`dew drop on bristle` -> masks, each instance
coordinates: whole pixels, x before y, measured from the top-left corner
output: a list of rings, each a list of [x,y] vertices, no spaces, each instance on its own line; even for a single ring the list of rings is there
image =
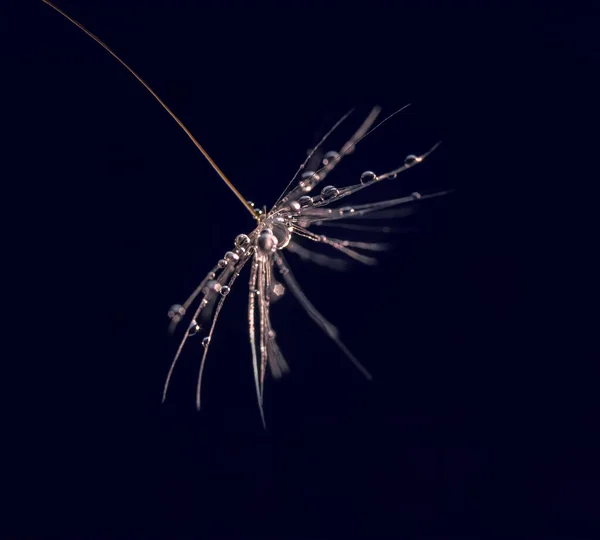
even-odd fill
[[[203,289],[203,293],[206,295],[211,294],[211,293],[216,291],[217,292],[221,289],[221,285],[218,281],[214,280],[209,280],[211,281],[208,281]]]
[[[419,162],[420,160],[417,156],[413,154],[408,154],[410,155],[407,155],[404,161],[404,165],[407,166],[412,166]]]
[[[199,332],[200,328],[200,327],[196,321],[197,320],[192,320],[190,323],[188,335],[191,336],[195,335]]]
[[[231,251],[227,251],[229,252],[226,252],[224,258],[227,262],[228,263],[234,263],[238,261],[239,260],[239,256],[235,253]]]
[[[297,201],[291,201],[289,205],[291,210],[295,212],[299,211],[301,207],[301,204]]]
[[[202,346],[205,348],[207,348],[210,343],[210,339],[212,339],[208,336],[207,336],[202,339]]]
[[[272,232],[276,239],[276,249],[284,249],[288,245],[291,238],[291,232],[282,218],[279,217],[274,220]]]
[[[174,304],[169,308],[168,315],[169,318],[178,323],[185,314],[185,309],[182,305],[178,304]]]
[[[339,190],[334,186],[329,185],[323,188],[321,192],[321,197],[325,200],[331,199],[339,194]]]
[[[420,199],[422,197],[420,193],[418,192],[414,192],[410,195],[414,198],[412,199]]]
[[[320,178],[318,174],[314,171],[305,171],[301,176],[301,180],[299,184],[303,191],[307,192],[313,189],[318,182]]]
[[[305,195],[306,196],[302,196],[297,200],[301,207],[303,207],[312,206],[313,202],[313,201],[312,197]]]
[[[221,287],[220,292],[221,296],[226,296],[228,295],[230,291],[230,287],[226,285],[225,285]]]
[[[220,259],[217,264],[218,268],[222,269],[227,266],[227,261],[223,259]]]
[[[267,253],[275,251],[277,244],[277,239],[273,233],[272,229],[263,229],[260,233],[257,242],[258,249],[262,252]]]
[[[373,171],[364,171],[361,175],[360,180],[361,184],[365,184],[374,180],[376,180],[377,176]]]
[[[235,239],[235,243],[236,247],[242,248],[246,248],[250,243],[250,238],[245,234],[239,234]]]
[[[339,158],[339,153],[335,151],[328,151],[324,156],[322,160],[323,165],[327,165]]]

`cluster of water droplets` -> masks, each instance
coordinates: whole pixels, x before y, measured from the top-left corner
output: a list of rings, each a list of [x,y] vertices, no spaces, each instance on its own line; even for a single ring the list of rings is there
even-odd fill
[[[321,171],[329,172],[341,158],[340,152],[328,151],[322,159],[323,168],[318,171],[308,170],[302,173],[296,192],[305,193],[288,203],[289,212],[270,217],[261,210],[255,209],[256,216],[263,226],[255,238],[255,248],[258,252],[266,255],[285,248],[290,242],[293,230],[291,217],[301,215],[303,209],[314,206],[316,202],[328,201],[339,196],[340,190],[331,184],[323,187],[319,195],[313,197],[307,194],[318,185],[322,178]],[[251,237],[245,234],[240,234],[235,238],[234,249],[226,252],[216,265],[220,271],[236,265],[252,246]],[[213,271],[203,289],[204,296],[202,306],[207,306],[210,297],[217,293],[224,297],[230,293],[230,287],[219,283]],[[361,173],[360,180],[361,185],[368,185],[383,178],[396,179],[397,172],[388,173],[379,177],[375,172],[368,170]],[[176,323],[180,322],[187,311],[181,304],[174,304],[169,308],[168,317]],[[286,287],[274,280],[270,291],[272,300],[276,300],[282,296]],[[410,153],[404,160],[404,167],[409,168],[422,161],[423,157]],[[191,320],[188,330],[189,337],[196,334],[202,329],[196,320]],[[356,211],[351,207],[343,207],[336,210],[338,215],[350,214]],[[207,336],[202,341],[202,346],[207,347],[211,338]],[[411,198],[420,199],[422,194],[413,191]],[[352,149],[345,148],[342,153],[349,154]],[[252,292],[259,297],[260,291],[256,289]],[[320,241],[326,241],[326,237],[322,236]]]

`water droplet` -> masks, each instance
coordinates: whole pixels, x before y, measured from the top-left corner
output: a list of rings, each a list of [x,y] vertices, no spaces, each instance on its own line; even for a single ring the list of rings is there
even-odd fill
[[[410,195],[415,199],[419,199],[423,196],[418,192],[414,192]]]
[[[413,154],[408,154],[410,155],[407,155],[404,161],[405,166],[412,166],[421,161],[421,158],[420,158]]]
[[[299,184],[304,192],[308,192],[312,190],[318,182],[320,178],[318,174],[314,171],[305,171],[301,176],[301,180]]]
[[[250,243],[250,238],[245,234],[239,234],[235,239],[235,243],[236,247],[246,248]]]
[[[260,233],[257,241],[257,245],[260,251],[265,253],[274,252],[276,248],[277,244],[277,239],[273,233],[271,229],[263,229]]]
[[[292,211],[296,212],[300,210],[301,206],[301,204],[297,201],[291,201],[289,205]]]
[[[226,265],[227,267],[227,261],[223,259],[220,259],[217,264],[218,268],[223,269]]]
[[[228,263],[234,263],[238,261],[239,260],[239,256],[235,253],[231,251],[229,251],[225,253],[224,258],[227,262]]]
[[[182,305],[178,304],[174,304],[169,308],[168,315],[169,318],[178,323],[185,314],[185,309]]]
[[[398,175],[396,174],[398,173],[391,173],[393,174],[389,174],[388,178],[394,180],[392,179],[396,179]]]
[[[360,180],[361,184],[365,184],[369,182],[373,181],[377,179],[377,175],[372,171],[366,171],[361,174]]]
[[[339,158],[339,153],[335,151],[328,151],[324,156],[322,160],[323,165],[327,165],[333,162]]]
[[[312,197],[305,195],[306,196],[302,196],[298,199],[298,203],[299,203],[301,207],[312,206],[313,202]]]
[[[221,284],[217,281],[215,280],[212,280],[208,281],[203,289],[203,294],[208,295],[216,291],[218,292],[221,288]]]
[[[230,291],[230,287],[226,285],[225,285],[220,288],[220,293],[222,296],[226,296],[228,295]]]
[[[269,330],[267,334],[269,339],[275,339],[276,335],[276,334],[272,329],[270,330]]]
[[[190,323],[188,334],[190,336],[192,336],[196,334],[200,331],[201,327],[200,326],[196,321],[197,320],[192,320]]]
[[[325,186],[321,192],[321,197],[325,200],[327,200],[337,196],[339,194],[339,190],[334,186]]]
[[[277,218],[273,225],[273,233],[277,241],[276,245],[276,249],[282,250],[288,245],[291,238],[291,233],[285,221],[281,218]]]
[[[202,339],[202,345],[205,349],[206,348],[209,346],[211,338],[208,336],[207,336]]]

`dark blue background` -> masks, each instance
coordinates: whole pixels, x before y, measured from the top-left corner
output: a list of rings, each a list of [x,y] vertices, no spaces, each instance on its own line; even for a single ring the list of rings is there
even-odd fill
[[[364,169],[388,170],[441,139],[443,144],[424,165],[357,198],[361,202],[454,187],[454,195],[419,205],[417,214],[404,222],[412,231],[392,238],[397,247],[375,269],[356,266],[342,275],[289,258],[310,299],[339,327],[348,345],[375,376],[371,384],[361,378],[289,297],[272,309],[280,344],[293,369],[287,380],[266,385],[267,434],[262,430],[253,392],[245,312],[247,274],[243,274],[228,300],[214,336],[205,375],[204,411],[197,415],[193,403],[199,344],[191,342],[166,405],[159,405],[162,386],[176,343],[166,336],[168,305],[183,300],[238,235],[254,227],[250,218],[171,119],[129,73],[88,37],[41,2],[2,19],[4,156],[5,277],[4,428],[8,529],[13,534],[58,534],[62,537],[154,535],[356,537],[545,532],[575,536],[590,534],[598,512],[595,386],[585,337],[593,328],[587,284],[589,237],[594,213],[588,210],[598,172],[585,161],[594,152],[598,60],[597,15],[591,7],[566,8],[551,2],[506,4],[443,2],[346,3],[134,2],[61,0],[58,5],[111,46],[175,111],[245,196],[260,204],[272,204],[310,147],[352,105],[357,115],[331,140],[338,148],[374,103],[390,112],[410,101],[414,105],[367,139],[330,179],[339,186],[356,182]]]

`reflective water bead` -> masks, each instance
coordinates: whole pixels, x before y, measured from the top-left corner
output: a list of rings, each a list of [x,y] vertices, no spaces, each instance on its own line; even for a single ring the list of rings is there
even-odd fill
[[[218,268],[223,269],[226,265],[227,267],[227,261],[223,259],[220,259],[217,264]]]
[[[301,174],[301,180],[299,184],[303,190],[303,191],[307,192],[313,189],[313,188],[318,182],[320,178],[318,174],[314,171],[307,171]]]
[[[192,320],[190,323],[189,329],[188,331],[188,335],[191,336],[195,335],[195,334],[201,330],[200,325],[195,321],[197,320]]]
[[[235,253],[231,251],[229,251],[225,253],[224,259],[229,263],[234,263],[238,261],[239,260],[239,256]]]
[[[208,336],[207,336],[202,339],[202,346],[205,348],[207,348],[210,343],[211,338]]]
[[[235,243],[236,247],[246,248],[250,243],[250,238],[245,234],[239,234],[235,239]]]
[[[289,205],[292,211],[296,212],[301,209],[301,204],[297,201],[291,201]]]
[[[324,156],[322,160],[323,165],[327,165],[333,162],[339,158],[339,153],[336,151],[328,151]]]
[[[321,197],[325,200],[331,199],[339,194],[339,190],[334,186],[329,185],[323,188],[321,192]]]
[[[168,313],[168,317],[178,323],[185,314],[185,309],[182,305],[178,304],[173,304],[169,309]]]
[[[260,233],[257,241],[257,245],[260,251],[267,253],[275,251],[278,242],[276,237],[271,229],[263,229]]]
[[[365,184],[369,182],[373,181],[377,179],[377,175],[372,171],[364,171],[361,175],[360,180],[361,184]]]
[[[230,291],[230,287],[226,285],[225,285],[220,288],[220,293],[222,296],[226,296],[228,295]]]
[[[208,295],[212,293],[212,292],[216,292],[220,291],[221,287],[221,285],[218,281],[214,280],[209,280],[211,281],[208,281],[203,289],[203,294]]]
[[[291,238],[291,233],[287,223],[283,218],[277,217],[279,218],[275,218],[273,225],[273,233],[277,241],[276,249],[280,250],[286,248]]]
[[[410,166],[414,165],[420,161],[421,161],[421,158],[413,154],[408,154],[410,155],[407,155],[404,161],[405,166]]]
[[[313,203],[312,197],[305,195],[306,196],[302,196],[298,199],[298,203],[299,203],[301,207],[311,206]]]
[[[420,193],[418,192],[414,192],[410,195],[415,199],[420,199],[422,197]]]

